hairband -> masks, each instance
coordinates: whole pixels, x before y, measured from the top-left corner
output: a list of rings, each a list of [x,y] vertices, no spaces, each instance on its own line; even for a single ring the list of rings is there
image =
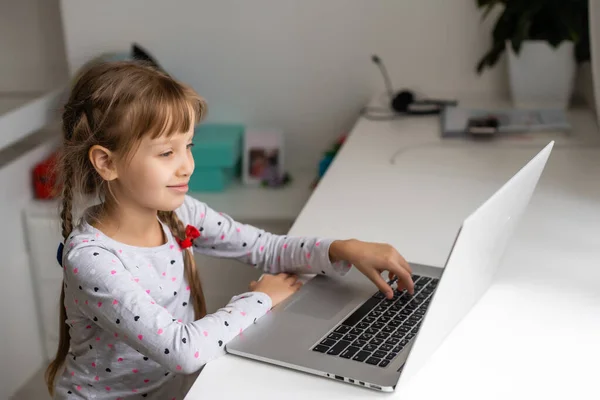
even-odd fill
[[[201,235],[197,228],[191,225],[187,225],[185,232],[185,239],[181,240],[183,239],[176,238],[176,240],[181,248],[184,249],[192,246],[192,241],[197,238]]]

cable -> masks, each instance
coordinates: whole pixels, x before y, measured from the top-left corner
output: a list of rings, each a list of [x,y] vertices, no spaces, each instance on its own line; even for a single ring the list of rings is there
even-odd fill
[[[381,60],[377,55],[372,55],[372,61],[379,67],[384,79],[385,85],[387,89],[389,98],[392,99],[394,96],[393,85],[392,87],[391,81],[387,72],[387,70]]]

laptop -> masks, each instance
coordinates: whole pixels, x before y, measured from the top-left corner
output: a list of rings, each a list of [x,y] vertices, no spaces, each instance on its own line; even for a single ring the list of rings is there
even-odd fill
[[[555,142],[551,142],[495,193],[463,221],[459,229],[444,268],[410,263],[416,290],[412,296],[396,288],[393,299],[386,299],[370,281],[354,268],[344,277],[316,276],[308,281],[300,290],[263,317],[225,346],[228,353],[384,392],[397,391],[415,375],[455,327],[483,295],[490,286],[511,235],[528,204]]]

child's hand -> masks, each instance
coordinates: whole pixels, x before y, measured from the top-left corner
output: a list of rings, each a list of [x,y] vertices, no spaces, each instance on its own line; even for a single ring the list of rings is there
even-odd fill
[[[273,307],[280,303],[299,290],[302,285],[302,283],[297,280],[297,276],[284,273],[282,273],[275,275],[263,275],[259,282],[253,281],[250,283],[249,287],[251,291],[262,292],[266,294],[271,298]]]
[[[358,240],[345,240],[343,241],[334,241],[330,247],[330,257],[332,262],[345,260],[351,263],[367,277],[389,298],[393,298],[393,290],[381,276],[381,271],[388,271],[388,275],[389,279],[398,278],[398,289],[405,289],[412,294],[414,293],[414,284],[411,277],[412,271],[409,265],[406,261],[398,252],[395,248],[388,244],[362,242]]]

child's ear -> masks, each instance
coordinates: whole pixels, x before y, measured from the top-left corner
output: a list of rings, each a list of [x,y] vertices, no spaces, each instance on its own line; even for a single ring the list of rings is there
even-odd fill
[[[104,180],[108,181],[112,181],[118,177],[114,153],[102,146],[98,145],[93,145],[90,149],[88,154],[90,161],[98,173]]]

